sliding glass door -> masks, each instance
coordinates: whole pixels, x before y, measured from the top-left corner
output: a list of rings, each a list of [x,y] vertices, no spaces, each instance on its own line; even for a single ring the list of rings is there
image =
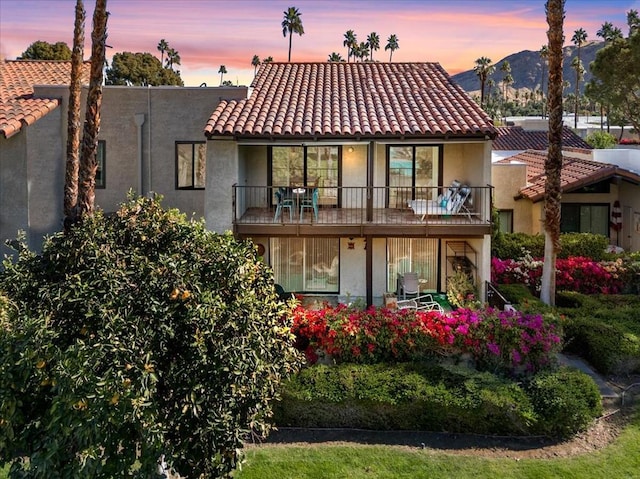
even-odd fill
[[[388,180],[389,192],[388,205],[395,208],[406,207],[403,203],[412,199],[435,199],[436,190],[428,187],[438,186],[440,165],[440,147],[429,145],[421,146],[416,145],[412,146],[390,146],[388,150]]]

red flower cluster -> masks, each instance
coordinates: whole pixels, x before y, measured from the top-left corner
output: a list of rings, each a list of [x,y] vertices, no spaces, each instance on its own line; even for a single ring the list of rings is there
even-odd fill
[[[566,259],[557,259],[556,264],[556,289],[561,290],[574,291],[586,294],[616,294],[621,292],[623,288],[623,271],[621,263],[611,262],[599,262],[583,257],[571,257]],[[492,258],[492,281],[498,284],[510,284],[519,283],[526,284],[534,291],[539,291],[542,272],[542,261],[521,260],[517,261],[510,259],[503,260],[496,258]]]
[[[518,311],[504,312],[492,309],[478,310],[460,309],[448,314],[402,310],[398,311],[372,307],[362,311],[342,304],[335,307],[327,306],[320,310],[308,310],[302,307],[295,308],[292,331],[297,338],[297,346],[305,352],[310,363],[318,361],[318,353],[330,355],[336,362],[373,363],[410,361],[438,355],[469,353],[477,363],[487,367],[512,371],[516,369],[537,370],[547,364],[560,342],[555,325],[538,315],[524,315]]]

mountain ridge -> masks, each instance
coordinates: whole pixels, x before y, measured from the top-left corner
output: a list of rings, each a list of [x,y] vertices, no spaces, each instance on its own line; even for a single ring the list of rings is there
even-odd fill
[[[501,85],[504,73],[499,70],[504,62],[508,61],[511,67],[511,74],[514,80],[508,89],[536,91],[542,87],[542,74],[548,75],[547,67],[543,65],[539,51],[525,50],[509,55],[494,63],[495,72],[487,78],[495,81],[494,89]],[[580,82],[580,89],[582,94],[586,85],[592,77],[589,65],[595,58],[596,54],[604,45],[604,41],[593,41],[584,43],[581,47],[580,58],[586,71]],[[563,46],[563,80],[568,81],[569,85],[566,89],[567,93],[575,92],[576,71],[571,67],[571,63],[577,55],[577,45]],[[478,77],[472,69],[451,76],[453,80],[468,93],[480,93],[480,82]],[[546,92],[548,78],[544,77],[544,91]]]

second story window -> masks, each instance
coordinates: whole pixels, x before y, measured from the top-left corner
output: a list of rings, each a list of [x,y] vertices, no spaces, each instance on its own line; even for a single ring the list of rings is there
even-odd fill
[[[176,142],[176,189],[204,189],[206,177],[206,142]]]

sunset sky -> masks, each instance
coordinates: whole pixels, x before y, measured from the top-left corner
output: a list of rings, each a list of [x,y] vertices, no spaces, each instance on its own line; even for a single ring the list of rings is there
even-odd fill
[[[389,52],[384,50],[388,36],[395,34],[399,40],[399,49],[393,53],[393,61],[438,61],[451,75],[471,68],[478,57],[486,56],[497,62],[509,54],[525,50],[538,50],[547,40],[544,0],[202,0],[108,0],[108,44],[114,47],[107,52],[108,61],[116,51],[149,52],[159,57],[158,43],[163,37],[180,55],[182,64],[178,67],[186,86],[198,86],[205,81],[210,87],[220,84],[219,66],[224,64],[228,72],[223,78],[237,84],[249,85],[253,77],[252,56],[257,55],[262,59],[270,55],[277,61],[287,61],[288,39],[283,36],[281,24],[285,10],[292,5],[299,9],[305,32],[303,36],[293,35],[292,61],[326,61],[330,53],[338,52],[346,59],[347,53],[343,43],[345,31],[355,30],[358,41],[365,41],[369,33],[378,32],[382,48],[374,53],[374,60],[389,61]],[[53,43],[59,41],[72,45],[75,0],[0,0],[0,58],[15,59],[34,41],[41,40]],[[627,33],[626,12],[632,9],[640,10],[640,0],[566,0],[565,37],[568,45],[575,29],[584,28],[588,35],[587,40],[600,40],[595,33],[607,20]],[[83,0],[87,11],[85,57],[89,57],[91,20],[95,1]]]

